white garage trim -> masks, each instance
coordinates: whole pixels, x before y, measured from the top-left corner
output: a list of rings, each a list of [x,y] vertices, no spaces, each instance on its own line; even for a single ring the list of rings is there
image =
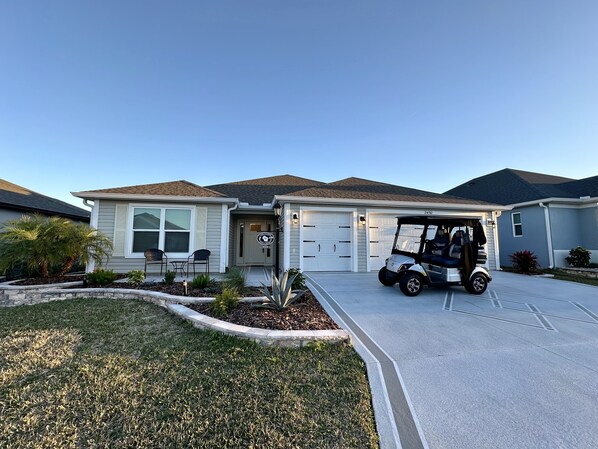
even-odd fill
[[[299,209],[299,266],[300,270],[304,271],[304,231],[305,213],[313,212],[332,213],[352,213],[350,222],[352,229],[351,235],[352,237],[350,253],[351,255],[351,271],[356,272],[358,271],[357,249],[357,221],[358,217],[356,208],[340,208],[301,206]]]

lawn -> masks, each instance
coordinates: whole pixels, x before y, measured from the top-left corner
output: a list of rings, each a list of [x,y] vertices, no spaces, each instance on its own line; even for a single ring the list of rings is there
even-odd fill
[[[363,362],[349,346],[318,345],[301,349],[267,348],[242,340],[196,329],[154,305],[134,300],[102,300],[78,299],[31,306],[0,309],[0,448],[190,447],[203,448],[354,448],[378,447],[369,389]]]

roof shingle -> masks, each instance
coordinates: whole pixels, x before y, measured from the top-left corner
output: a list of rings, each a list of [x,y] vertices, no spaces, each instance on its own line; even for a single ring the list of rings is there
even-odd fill
[[[197,185],[184,180],[177,181],[129,186],[103,189],[79,192],[81,194],[90,194],[99,193],[120,194],[150,195],[165,196],[207,197],[225,197],[222,193],[206,188]]]

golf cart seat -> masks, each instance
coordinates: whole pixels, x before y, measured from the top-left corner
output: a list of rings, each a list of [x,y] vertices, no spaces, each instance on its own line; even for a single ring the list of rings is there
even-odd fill
[[[463,239],[463,231],[457,231],[451,240],[451,244],[444,249],[442,255],[426,254],[422,255],[422,261],[434,265],[450,268],[459,268],[461,265],[461,251]]]

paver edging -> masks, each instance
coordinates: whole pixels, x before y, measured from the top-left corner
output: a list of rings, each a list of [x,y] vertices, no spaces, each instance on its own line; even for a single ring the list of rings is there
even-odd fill
[[[81,297],[105,299],[122,299],[135,298],[156,304],[166,309],[170,312],[192,323],[195,327],[214,330],[225,334],[251,340],[263,345],[268,346],[301,347],[316,341],[324,341],[330,343],[350,342],[349,334],[343,330],[322,330],[304,331],[292,330],[288,331],[254,328],[238,325],[206,316],[185,306],[190,304],[209,303],[215,298],[193,298],[176,296],[160,292],[132,289],[88,288],[64,288],[64,283],[57,286],[53,283],[52,287],[28,286],[13,286],[3,282],[0,286],[0,307],[6,307],[22,305],[28,305]],[[245,302],[263,301],[264,297],[249,297],[241,300]],[[66,287],[74,284],[66,283]]]

